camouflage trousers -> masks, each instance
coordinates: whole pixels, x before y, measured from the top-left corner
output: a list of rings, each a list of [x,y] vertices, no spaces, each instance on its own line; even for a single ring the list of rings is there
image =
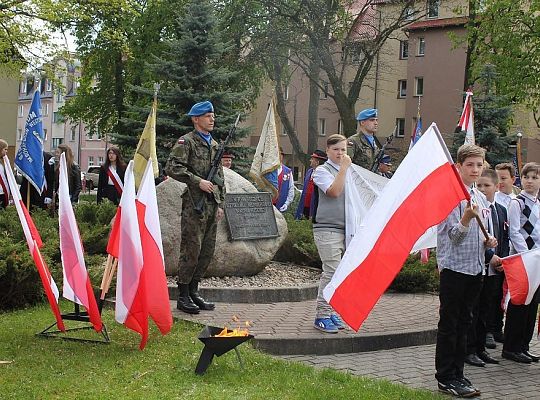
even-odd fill
[[[216,213],[218,206],[215,202],[206,200],[202,215],[198,214],[195,210],[191,199],[186,198],[183,202],[182,217],[182,229],[181,252],[177,280],[178,284],[188,284],[193,280],[199,281],[204,276],[213,255],[215,249],[217,228]]]

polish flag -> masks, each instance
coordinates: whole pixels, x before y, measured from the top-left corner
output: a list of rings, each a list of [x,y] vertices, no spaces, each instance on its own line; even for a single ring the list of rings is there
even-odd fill
[[[463,109],[458,125],[462,131],[466,133],[464,144],[475,144],[474,125],[474,115],[472,103],[472,99],[473,93],[469,89],[466,93],[466,96]]]
[[[171,330],[173,322],[169,299],[168,289],[163,255],[162,240],[159,217],[152,159],[149,159],[141,181],[136,201],[138,218],[143,254],[144,263],[142,273],[146,286],[145,293],[148,295],[146,301],[149,313],[163,335],[167,334]]]
[[[331,281],[324,290],[324,297],[352,329],[358,330],[378,300],[398,273],[418,239],[429,229],[444,220],[460,201],[469,198],[469,194],[461,180],[439,131],[433,123],[408,153],[392,178],[384,188],[349,245]]]
[[[20,195],[16,181],[11,168],[6,168],[5,170],[10,189],[29,249],[35,263],[43,285],[45,293],[49,302],[52,311],[56,319],[58,329],[64,333],[65,328],[59,308],[58,304],[59,292],[57,287],[43,258],[39,249],[42,245],[42,241],[33,221]],[[4,165],[10,165],[8,157],[4,155]]]
[[[89,319],[97,332],[102,331],[102,322],[88,273],[85,264],[83,248],[77,224],[70,199],[67,168],[65,157],[65,153],[62,153],[60,159],[59,187],[58,191],[59,209],[59,227],[61,256],[63,268],[63,295],[64,297],[85,307],[88,313]]]
[[[512,304],[517,305],[528,305],[532,300],[536,291],[540,285],[540,247],[529,251],[507,257],[502,259],[502,264],[505,274],[509,294]]]
[[[145,347],[148,337],[148,315],[145,297],[145,286],[143,272],[143,256],[135,199],[135,184],[133,172],[133,161],[130,161],[125,173],[124,188],[120,203],[122,216],[118,220],[119,227],[118,232],[118,264],[115,317],[116,321],[137,332],[141,335],[140,350]]]

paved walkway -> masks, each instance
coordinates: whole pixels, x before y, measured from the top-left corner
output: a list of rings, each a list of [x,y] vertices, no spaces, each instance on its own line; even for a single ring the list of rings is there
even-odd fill
[[[358,375],[387,380],[413,387],[437,391],[434,373],[435,334],[438,317],[438,297],[429,295],[385,294],[378,303],[357,334],[348,329],[337,334],[325,334],[312,327],[315,301],[288,302],[265,304],[247,304],[217,303],[215,312],[202,312],[197,315],[190,315],[177,311],[175,302],[171,301],[174,317],[208,325],[235,327],[246,321],[251,321],[255,347],[285,359],[297,361],[318,367],[327,367]],[[500,358],[500,343],[497,348],[489,353],[502,362],[498,365],[489,365],[483,368],[466,366],[465,373],[482,392],[481,399],[540,399],[540,363],[523,365]],[[531,350],[540,354],[540,343],[534,338]],[[233,315],[239,319],[240,323],[232,321]]]

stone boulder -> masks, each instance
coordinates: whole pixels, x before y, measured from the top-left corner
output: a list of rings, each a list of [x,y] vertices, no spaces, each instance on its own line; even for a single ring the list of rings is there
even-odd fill
[[[286,220],[278,210],[274,208],[279,236],[275,238],[251,240],[228,241],[228,228],[226,218],[220,221],[217,228],[217,238],[214,256],[209,266],[206,276],[245,276],[257,274],[270,262],[282,244],[288,233]],[[181,220],[182,196],[186,190],[186,185],[172,179],[168,179],[157,186],[157,193],[163,244],[166,269],[167,275],[176,275],[180,256],[181,232],[180,228]],[[232,170],[224,168],[226,189],[228,193],[250,193],[257,192],[256,188],[247,180]]]

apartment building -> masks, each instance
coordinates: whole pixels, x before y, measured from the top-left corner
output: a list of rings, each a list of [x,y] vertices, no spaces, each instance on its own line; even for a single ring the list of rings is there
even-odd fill
[[[71,98],[77,95],[78,80],[80,76],[80,63],[76,60],[69,60],[62,58],[57,58],[54,62],[54,68],[55,74],[54,79],[39,74],[29,73],[24,75],[19,84],[18,104],[16,129],[17,147],[23,137],[26,121],[31,104],[33,94],[36,89],[40,91],[42,119],[45,138],[44,145],[44,150],[53,153],[60,143],[66,144],[72,149],[75,160],[80,166],[82,171],[86,171],[89,166],[102,164],[105,158],[106,139],[101,139],[99,134],[90,132],[83,122],[66,119],[62,114],[61,107]]]

